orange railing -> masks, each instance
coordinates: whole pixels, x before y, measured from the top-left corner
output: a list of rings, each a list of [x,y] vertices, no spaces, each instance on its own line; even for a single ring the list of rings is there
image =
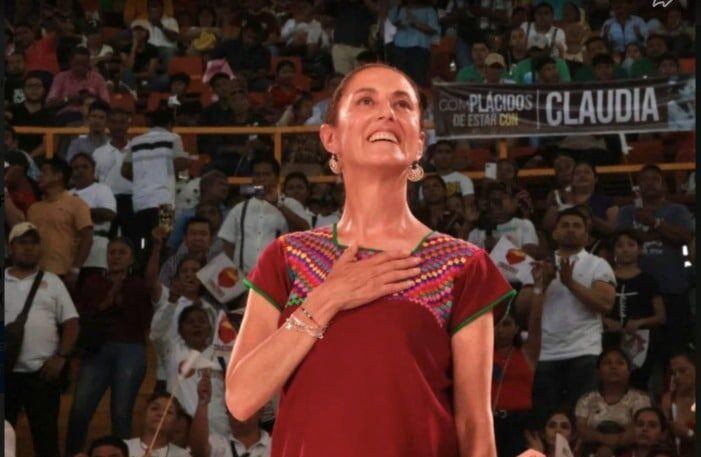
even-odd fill
[[[288,134],[311,133],[318,131],[319,126],[308,126],[280,127],[174,127],[173,132],[183,135],[239,134],[244,135],[272,135],[274,147],[274,156],[281,164],[282,154],[282,136]],[[14,127],[18,135],[27,134],[40,134],[45,136],[46,156],[52,157],[56,147],[56,137],[62,135],[74,135],[87,133],[87,128],[81,127],[48,128],[38,127],[18,127]],[[597,174],[617,174],[636,173],[643,165],[641,164],[622,164],[597,167]],[[659,163],[660,169],[671,172],[696,170],[696,162],[676,162],[672,163]],[[545,177],[554,175],[554,170],[550,168],[539,168],[535,169],[523,169],[519,171],[519,177]],[[310,182],[337,182],[337,176],[309,176]],[[250,183],[250,177],[230,177],[229,182],[233,184],[241,184]],[[468,171],[463,173],[471,178],[479,180],[484,178],[484,171]],[[507,157],[506,141],[502,140],[498,140],[499,157]],[[147,131],[148,127],[133,127],[129,129],[130,134],[139,134]],[[424,125],[429,129],[432,125]]]

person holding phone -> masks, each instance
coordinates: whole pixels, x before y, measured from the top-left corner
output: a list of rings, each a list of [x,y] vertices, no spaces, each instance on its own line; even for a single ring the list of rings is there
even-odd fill
[[[431,230],[411,215],[407,194],[408,181],[417,182],[424,176],[419,164],[425,143],[418,89],[402,71],[382,64],[369,64],[350,72],[337,88],[320,131],[321,142],[331,154],[330,169],[343,176],[345,203],[341,220],[334,226],[280,236],[266,247],[245,283],[251,289],[242,323],[226,373],[226,401],[232,415],[239,420],[247,420],[277,393],[282,393],[272,439],[272,457],[303,456],[307,457],[372,455],[496,456],[489,393],[491,379],[494,323],[515,294],[484,250],[464,241]]]

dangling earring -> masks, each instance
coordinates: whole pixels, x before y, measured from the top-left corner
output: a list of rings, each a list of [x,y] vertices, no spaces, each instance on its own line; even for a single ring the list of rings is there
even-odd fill
[[[337,154],[333,153],[332,155],[331,153],[331,158],[329,161],[329,167],[332,172],[337,175],[341,175],[341,164],[338,158]]]
[[[411,166],[408,173],[408,180],[413,182],[417,182],[422,180],[424,176],[424,171],[418,161],[414,161]]]

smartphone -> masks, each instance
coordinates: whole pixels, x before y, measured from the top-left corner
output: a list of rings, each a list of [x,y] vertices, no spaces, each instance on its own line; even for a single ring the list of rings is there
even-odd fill
[[[262,198],[265,194],[265,190],[264,186],[260,185],[246,185],[241,188],[242,195],[249,197],[253,197]]]
[[[485,164],[485,178],[487,179],[496,180],[497,178],[497,164],[494,162],[489,162]]]

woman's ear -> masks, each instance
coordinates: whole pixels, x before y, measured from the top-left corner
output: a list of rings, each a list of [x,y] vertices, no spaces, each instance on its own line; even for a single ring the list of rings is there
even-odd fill
[[[415,159],[415,161],[421,161],[425,148],[425,137],[426,139],[425,130],[421,129],[419,137],[419,146],[418,155]]]
[[[321,142],[323,146],[329,153],[333,154],[337,153],[337,140],[336,131],[335,127],[329,124],[325,123],[320,126],[319,134]]]

